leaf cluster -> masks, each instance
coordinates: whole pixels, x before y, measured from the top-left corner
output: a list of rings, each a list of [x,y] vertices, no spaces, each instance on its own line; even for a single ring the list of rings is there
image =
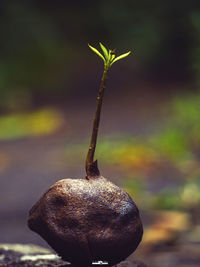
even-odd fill
[[[92,47],[89,43],[88,45],[92,51],[96,53],[104,62],[104,65],[105,69],[109,69],[112,65],[114,63],[117,61],[126,57],[132,52],[130,51],[121,55],[117,57],[116,58],[115,51],[116,50],[111,50],[106,48],[102,43],[99,43],[100,46],[103,53],[103,54],[99,52],[96,48]]]

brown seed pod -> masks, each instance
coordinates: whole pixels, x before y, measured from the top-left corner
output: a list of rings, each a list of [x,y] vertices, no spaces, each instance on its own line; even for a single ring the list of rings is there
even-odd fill
[[[28,222],[30,229],[36,232],[45,239],[48,243],[63,259],[72,263],[76,266],[89,266],[96,261],[106,261],[111,266],[120,262],[130,255],[137,247],[141,240],[143,231],[138,209],[128,194],[102,176],[98,178],[89,180],[83,179],[64,179],[59,181],[50,187],[33,207],[30,211]]]

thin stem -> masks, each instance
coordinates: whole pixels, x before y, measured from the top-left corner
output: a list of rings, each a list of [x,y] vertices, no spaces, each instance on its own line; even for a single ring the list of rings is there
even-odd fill
[[[94,157],[97,140],[99,125],[101,112],[102,104],[103,97],[106,84],[107,75],[108,69],[109,68],[105,67],[104,70],[102,77],[99,91],[97,99],[97,104],[96,111],[93,123],[93,127],[91,139],[89,149],[87,154],[86,163],[86,169],[87,179],[94,178],[101,176],[97,165],[97,160],[94,161]]]

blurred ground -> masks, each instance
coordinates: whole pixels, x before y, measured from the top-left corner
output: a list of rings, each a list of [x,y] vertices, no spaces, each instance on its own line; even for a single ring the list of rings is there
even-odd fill
[[[60,257],[57,256],[59,255],[54,254],[49,250],[35,245],[5,244],[0,244],[0,266],[5,267],[20,267],[24,266],[29,267],[43,266],[54,267],[73,267],[70,263],[62,261]],[[114,266],[115,267],[146,267],[142,262],[138,261],[124,261]],[[96,265],[98,265],[97,262]]]

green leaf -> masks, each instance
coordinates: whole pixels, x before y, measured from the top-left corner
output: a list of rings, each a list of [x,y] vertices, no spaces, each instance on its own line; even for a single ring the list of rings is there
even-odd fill
[[[106,62],[106,61],[102,54],[95,48],[88,44],[89,48],[94,52],[100,57],[101,57],[105,64]]]
[[[128,56],[131,52],[130,50],[129,52],[128,52],[117,57],[112,61],[111,65],[115,62],[119,60]]]
[[[112,54],[111,56],[111,60],[112,62],[115,57],[115,54]]]
[[[109,49],[108,52],[108,60],[106,61],[110,62],[111,60],[111,54],[112,50]]]
[[[102,50],[107,61],[108,59],[108,55],[109,55],[107,50],[103,44],[101,43],[99,43]]]

